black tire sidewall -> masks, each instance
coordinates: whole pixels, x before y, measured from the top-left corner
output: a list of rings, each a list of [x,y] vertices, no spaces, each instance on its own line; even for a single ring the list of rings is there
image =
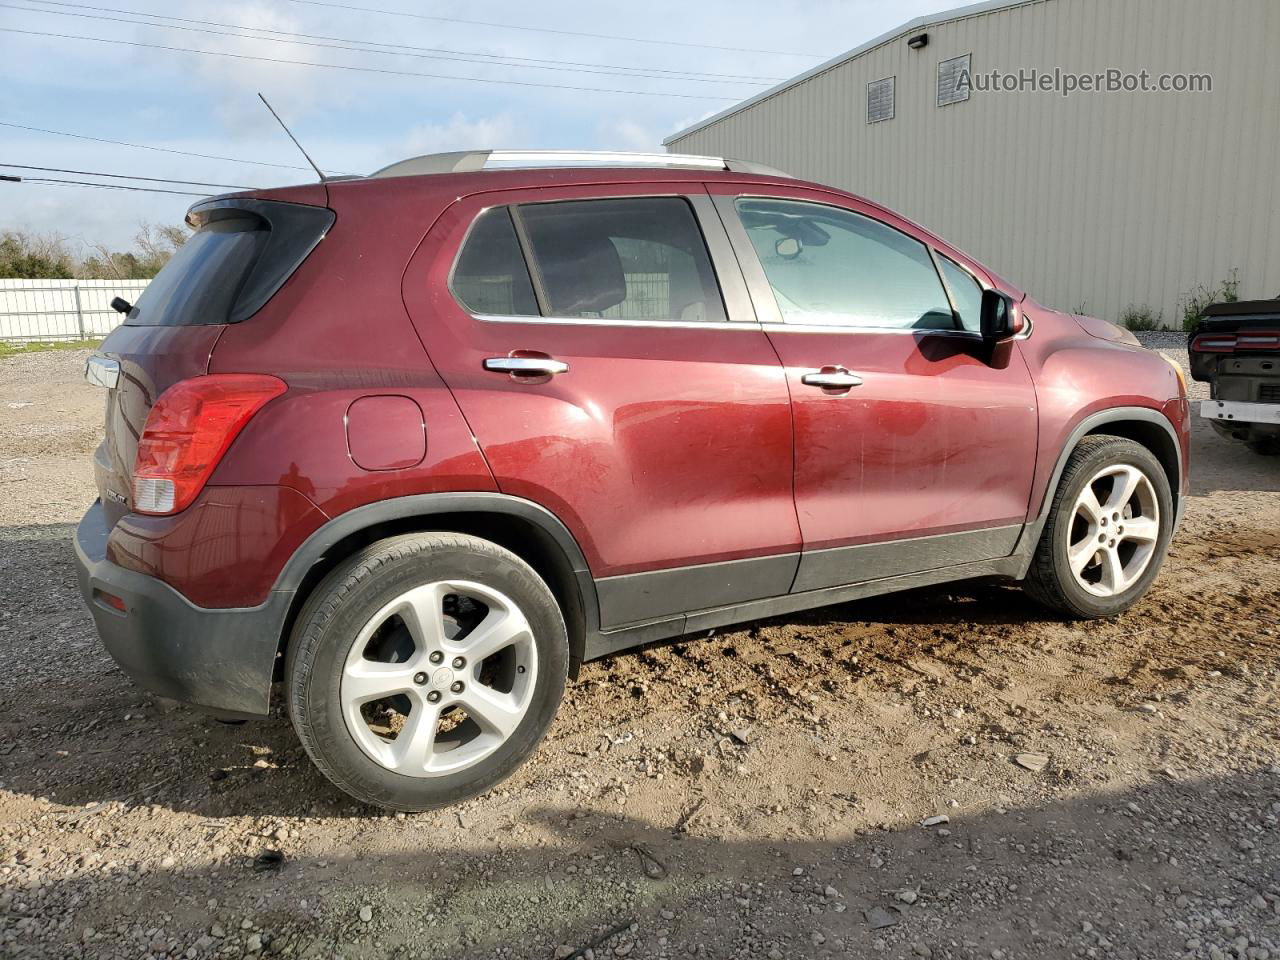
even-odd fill
[[[1168,478],[1160,462],[1145,448],[1134,442],[1118,438],[1072,462],[1071,475],[1055,505],[1055,512],[1049,519],[1049,533],[1054,579],[1065,605],[1078,615],[1087,618],[1104,618],[1118,615],[1126,610],[1147,591],[1159,573],[1168,551],[1174,524],[1174,506]],[[1084,486],[1103,468],[1111,465],[1127,465],[1140,469],[1151,483],[1157,499],[1160,516],[1159,538],[1153,555],[1143,575],[1127,591],[1112,597],[1100,597],[1086,591],[1076,580],[1068,562],[1068,550],[1075,503]]]
[[[486,791],[515,771],[535,750],[555,716],[564,691],[568,662],[568,643],[563,618],[548,586],[520,558],[487,542],[449,534],[437,539],[425,534],[387,547],[395,556],[370,560],[367,550],[359,562],[343,566],[317,587],[319,603],[307,605],[296,632],[297,655],[289,658],[290,709],[301,740],[321,771],[344,791],[367,802],[399,810],[418,811],[448,805]],[[492,754],[465,770],[436,777],[411,777],[388,770],[364,753],[348,729],[339,693],[343,665],[359,631],[377,611],[417,585],[447,579],[471,580],[498,590],[516,603],[531,625],[539,661],[533,699],[519,728]],[[342,597],[336,604],[323,602],[339,591]]]

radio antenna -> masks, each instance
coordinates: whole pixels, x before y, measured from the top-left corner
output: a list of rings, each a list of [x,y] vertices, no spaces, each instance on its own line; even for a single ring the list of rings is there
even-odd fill
[[[321,170],[307,153],[300,143],[264,96],[259,91],[258,95],[260,99],[269,111],[305,158],[310,166],[315,170],[319,178],[322,183],[326,182],[327,178]]]

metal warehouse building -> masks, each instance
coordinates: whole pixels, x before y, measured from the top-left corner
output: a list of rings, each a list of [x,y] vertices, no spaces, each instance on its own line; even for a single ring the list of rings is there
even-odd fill
[[[726,156],[759,162],[875,200],[927,226],[1050,306],[1119,320],[1128,305],[1152,306],[1167,326],[1181,327],[1183,299],[1198,287],[1213,287],[1236,273],[1241,298],[1280,295],[1280,0],[997,0],[918,19],[664,140],[671,152]],[[1207,92],[1061,92],[1074,76],[1107,73],[1148,74],[1148,84],[1212,86]],[[1057,90],[992,90],[991,71],[1000,71],[999,88],[1013,82],[1054,85],[1056,69],[1063,74]]]

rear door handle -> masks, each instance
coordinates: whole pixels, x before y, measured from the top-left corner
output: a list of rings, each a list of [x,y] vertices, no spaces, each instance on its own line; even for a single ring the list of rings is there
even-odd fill
[[[489,358],[483,361],[483,369],[494,372],[502,372],[517,376],[532,377],[557,375],[567,372],[569,368],[567,363],[547,357],[510,356]]]
[[[827,389],[846,390],[863,384],[863,379],[857,375],[840,366],[829,366],[816,373],[804,374],[801,379],[803,384]]]

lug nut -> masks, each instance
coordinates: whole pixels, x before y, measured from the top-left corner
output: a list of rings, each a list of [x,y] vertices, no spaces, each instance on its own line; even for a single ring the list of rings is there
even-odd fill
[[[432,664],[438,664],[442,662],[443,658],[443,654],[439,651],[434,651],[429,655],[429,659]]]
[[[1105,543],[1107,539],[1105,532],[1104,534],[1099,535],[1099,542],[1101,543]]]
[[[413,678],[413,682],[418,685],[425,685],[428,681],[428,675],[424,672],[417,672]]]
[[[427,694],[427,698],[428,702],[435,703],[439,701],[441,696],[440,691],[432,690]]]
[[[459,681],[454,681],[450,687],[451,692],[456,694],[462,692],[464,688],[463,682]]]
[[[525,674],[526,670],[525,666],[521,665],[517,665],[517,674]]]
[[[466,664],[466,660],[460,656],[454,658],[452,662],[452,668],[456,670],[463,669]]]

